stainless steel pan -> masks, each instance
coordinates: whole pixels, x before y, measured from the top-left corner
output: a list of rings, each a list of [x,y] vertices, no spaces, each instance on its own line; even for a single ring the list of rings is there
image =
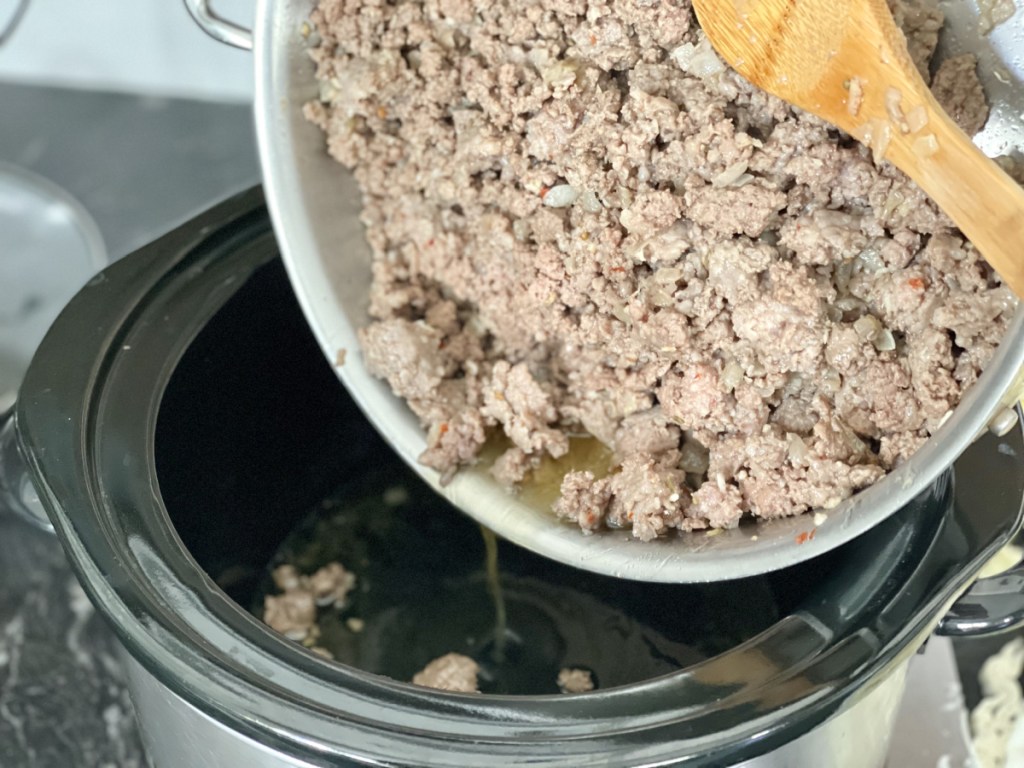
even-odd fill
[[[531,507],[505,492],[483,468],[463,471],[448,486],[440,487],[437,473],[415,462],[425,447],[425,435],[411,412],[382,382],[369,376],[357,351],[356,329],[365,325],[371,262],[359,219],[359,192],[350,174],[327,156],[322,132],[302,119],[301,106],[319,95],[302,30],[314,0],[257,0],[255,26],[251,32],[216,15],[206,0],[184,0],[199,25],[218,40],[255,51],[255,117],[265,189],[276,232],[293,287],[323,351],[333,365],[341,348],[350,353],[337,374],[372,422],[398,452],[431,485],[469,515],[515,543],[579,568],[626,578],[662,582],[698,582],[741,577],[793,565],[845,543],[885,519],[926,490],[984,429],[1007,430],[1016,418],[1011,408],[1021,388],[1020,368],[1024,362],[1024,315],[1019,310],[1003,343],[985,373],[940,431],[908,462],[875,485],[835,508],[818,527],[812,515],[753,523],[710,537],[699,531],[643,544],[615,530],[588,536],[557,521],[548,510]],[[979,36],[974,11],[964,2],[946,5],[947,30],[940,54],[974,50],[994,108],[989,124],[977,140],[990,155],[1024,145],[1024,89],[1016,81],[1024,72],[1024,21],[1021,13],[986,37]]]

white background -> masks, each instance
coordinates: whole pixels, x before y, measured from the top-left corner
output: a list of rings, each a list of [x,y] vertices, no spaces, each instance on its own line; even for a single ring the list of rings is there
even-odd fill
[[[0,50],[0,80],[189,97],[238,102],[250,100],[252,91],[252,54],[230,48],[210,39],[193,22],[181,0],[29,0],[28,10],[16,32]],[[216,12],[250,27],[255,0],[214,0]],[[0,0],[0,27],[6,24],[18,0]]]

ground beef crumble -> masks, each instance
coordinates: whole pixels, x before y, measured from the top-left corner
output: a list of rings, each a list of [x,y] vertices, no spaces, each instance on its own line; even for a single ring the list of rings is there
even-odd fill
[[[595,686],[592,673],[588,670],[579,668],[567,667],[560,670],[557,679],[557,684],[561,692],[569,694],[574,693],[585,693],[594,690]]]
[[[322,655],[331,656],[326,650],[316,645],[320,635],[318,620],[318,609],[333,608],[344,608],[349,594],[356,586],[356,576],[337,562],[331,562],[309,575],[303,575],[291,564],[278,565],[272,572],[272,579],[280,594],[264,596],[263,621],[274,630],[293,640],[301,642]]]
[[[364,194],[363,220],[374,258],[370,308],[374,321],[360,334],[367,367],[407,401],[429,432],[423,462],[448,476],[475,460],[491,432],[500,428],[512,444],[494,468],[502,482],[518,483],[545,457],[565,454],[570,433],[588,432],[609,446],[620,462],[606,478],[583,470],[566,475],[556,511],[589,531],[612,525],[647,540],[672,530],[733,527],[746,515],[769,518],[833,506],[908,458],[943,420],[992,354],[1015,306],[1013,297],[940,211],[905,176],[829,126],[754,88],[716,59],[685,0],[322,0],[311,17],[320,38],[312,52],[322,96],[305,113],[326,132],[329,154],[353,170]],[[971,57],[957,57],[937,68],[935,94],[967,130],[979,130],[988,112]],[[925,0],[893,0],[917,66],[926,74],[942,22],[942,12]]]
[[[469,693],[479,693],[478,680],[480,667],[473,659],[459,653],[450,653],[433,660],[425,666],[423,670],[415,674],[412,679],[413,684],[445,691]]]

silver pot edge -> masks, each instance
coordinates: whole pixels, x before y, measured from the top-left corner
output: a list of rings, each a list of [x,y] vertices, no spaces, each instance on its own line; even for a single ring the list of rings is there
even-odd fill
[[[551,516],[510,497],[483,472],[463,471],[442,488],[438,475],[415,460],[425,446],[421,426],[403,402],[393,396],[385,383],[371,377],[357,354],[336,372],[365,414],[413,470],[438,493],[507,540],[555,560],[577,563],[582,569],[633,580],[684,583],[743,577],[793,565],[824,553],[862,534],[904,506],[946,469],[988,426],[1005,427],[1007,408],[1014,404],[1024,382],[1024,307],[1016,313],[1005,338],[979,381],[971,388],[945,424],[910,460],[870,487],[827,512],[827,522],[816,528],[814,539],[796,548],[793,539],[811,528],[808,515],[759,523],[756,543],[743,530],[726,531],[713,538],[685,535],[666,541],[645,543],[620,537],[595,535],[584,541],[572,531],[552,523]],[[369,281],[369,261],[359,213],[361,198],[350,175],[327,160],[321,130],[304,119],[300,106],[319,97],[301,28],[312,4],[309,0],[258,0],[253,40],[256,91],[254,113],[266,198],[285,265],[304,313],[326,357],[333,360],[338,348],[359,349],[355,328],[366,324],[365,301],[354,297]],[[344,242],[347,259],[320,259]],[[481,516],[482,498],[489,504],[486,519]]]

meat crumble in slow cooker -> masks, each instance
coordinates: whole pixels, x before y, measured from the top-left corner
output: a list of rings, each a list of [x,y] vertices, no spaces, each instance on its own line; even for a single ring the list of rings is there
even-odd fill
[[[319,644],[324,633],[320,623],[323,611],[346,609],[349,595],[356,585],[358,577],[338,562],[332,561],[308,575],[302,575],[296,566],[289,564],[277,565],[270,574],[278,594],[266,594],[263,599],[262,621],[277,632],[328,659],[335,658],[330,650]],[[434,659],[412,677],[411,682],[416,685],[452,692],[479,693],[480,666],[473,658],[457,652],[451,652]],[[557,687],[563,693],[585,693],[596,688],[591,670],[564,666],[557,675]],[[344,622],[350,632],[359,633],[365,629],[364,619],[350,615]]]
[[[322,0],[311,17],[319,37],[312,50],[322,95],[305,114],[325,131],[330,155],[354,172],[365,196],[362,216],[373,255],[372,323],[360,333],[366,365],[408,403],[429,432],[422,462],[447,476],[476,460],[490,433],[499,427],[512,443],[492,468],[499,481],[514,487],[547,457],[565,455],[571,435],[588,432],[614,451],[617,466],[604,478],[582,470],[566,475],[555,511],[589,531],[610,525],[650,540],[670,530],[734,527],[747,514],[767,519],[835,505],[908,458],[947,417],[993,353],[1015,306],[1014,298],[949,221],[911,181],[849,137],[753,87],[721,63],[702,34],[686,0],[556,0],[520,3],[503,0]],[[978,130],[988,112],[972,57],[958,57],[937,69],[934,91],[967,130]],[[920,70],[927,75],[942,23],[941,11],[923,0],[895,0],[894,12]]]
[[[412,678],[413,684],[440,690],[468,693],[479,693],[478,682],[479,666],[473,659],[459,653],[449,653],[430,662]]]

